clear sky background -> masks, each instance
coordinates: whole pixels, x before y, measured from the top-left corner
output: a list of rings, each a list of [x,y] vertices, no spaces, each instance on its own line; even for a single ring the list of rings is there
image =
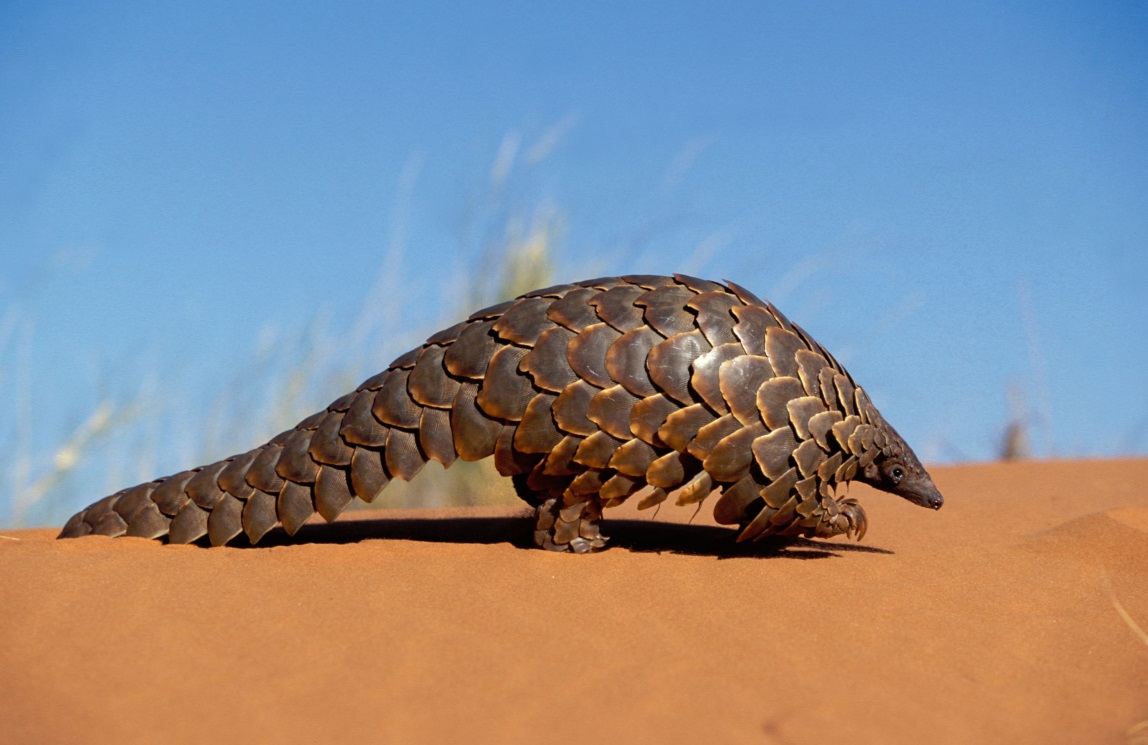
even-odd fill
[[[189,416],[200,397],[235,377],[269,328],[289,334],[324,314],[337,336],[367,309],[398,305],[399,328],[422,336],[462,314],[460,289],[480,247],[511,217],[562,225],[557,280],[618,273],[688,273],[737,281],[770,298],[836,354],[926,461],[994,458],[1010,416],[1025,421],[1037,456],[1148,454],[1148,8],[1141,2],[665,3],[243,3],[203,0],[193,3],[6,2],[0,6],[0,419],[0,448],[28,451],[22,467],[35,477],[60,441],[107,395],[126,401],[143,389]],[[36,514],[56,521],[106,491],[102,471]],[[185,468],[186,446],[164,448],[192,427],[148,435],[159,446],[149,478]],[[379,369],[413,341],[400,332],[378,343],[369,363]],[[317,409],[343,391],[314,392]],[[238,452],[258,443],[245,439],[224,445]]]

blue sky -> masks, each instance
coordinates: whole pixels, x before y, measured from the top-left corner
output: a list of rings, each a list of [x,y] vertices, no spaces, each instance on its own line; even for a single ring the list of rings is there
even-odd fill
[[[183,406],[237,370],[263,328],[301,329],[321,311],[342,328],[367,305],[400,298],[403,321],[426,332],[458,315],[458,271],[474,264],[473,218],[498,198],[508,213],[548,211],[561,216],[560,280],[605,273],[682,271],[737,281],[770,298],[840,357],[886,415],[929,461],[992,458],[1013,405],[1025,413],[1040,456],[1148,454],[1148,11],[1140,3],[508,3],[345,3],[310,7],[281,3],[6,3],[0,7],[0,323],[0,409],[11,420],[0,436],[12,440],[17,400],[34,402],[32,442],[51,443],[104,393],[127,396],[156,375]],[[389,250],[399,257],[400,279],[385,298],[370,295]],[[504,188],[491,185],[498,152],[515,155]],[[382,343],[378,366],[405,348]],[[182,469],[175,454],[155,467]]]

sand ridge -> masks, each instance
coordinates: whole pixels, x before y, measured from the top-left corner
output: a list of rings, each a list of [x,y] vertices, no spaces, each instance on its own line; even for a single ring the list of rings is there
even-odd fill
[[[470,742],[580,741],[814,743],[1130,742],[1129,730],[1148,718],[1148,647],[1131,624],[1148,625],[1148,459],[975,465],[932,469],[948,503],[936,513],[857,485],[852,490],[870,513],[870,533],[860,545],[842,540],[733,546],[731,530],[714,526],[706,508],[687,526],[692,510],[663,508],[655,521],[627,506],[606,513],[615,549],[587,557],[528,550],[530,521],[508,508],[367,513],[329,525],[307,525],[294,540],[279,536],[268,547],[207,549],[101,537],[55,542],[55,530],[0,531],[0,740],[7,742],[432,742],[464,737]]]

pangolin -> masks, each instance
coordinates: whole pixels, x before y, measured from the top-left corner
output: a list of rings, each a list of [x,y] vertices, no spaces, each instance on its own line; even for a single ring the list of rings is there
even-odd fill
[[[448,467],[458,459],[474,461],[493,455],[498,473],[511,477],[518,494],[536,510],[535,544],[547,549],[582,553],[606,546],[599,524],[603,511],[642,491],[639,508],[656,506],[675,493],[678,506],[697,503],[720,491],[713,510],[717,523],[740,526],[738,541],[772,535],[816,537],[863,536],[868,522],[859,502],[842,494],[852,478],[937,510],[944,500],[918,458],[831,354],[771,304],[731,281],[721,284],[692,277],[631,275],[552,286],[484,309],[438,333],[329,406],[249,452],[120,491],[87,507],[68,521],[59,537],[130,535],[187,544],[206,536],[212,546],[227,544],[243,532],[253,545],[279,523],[292,535],[316,512],[331,522],[356,496],[371,503],[394,477],[410,481],[431,458]]]

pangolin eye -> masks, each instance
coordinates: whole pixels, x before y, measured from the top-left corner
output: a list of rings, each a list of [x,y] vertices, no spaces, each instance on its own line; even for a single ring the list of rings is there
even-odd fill
[[[899,481],[903,479],[904,475],[904,471],[899,467],[893,467],[891,474],[893,479],[895,483],[899,483]]]

